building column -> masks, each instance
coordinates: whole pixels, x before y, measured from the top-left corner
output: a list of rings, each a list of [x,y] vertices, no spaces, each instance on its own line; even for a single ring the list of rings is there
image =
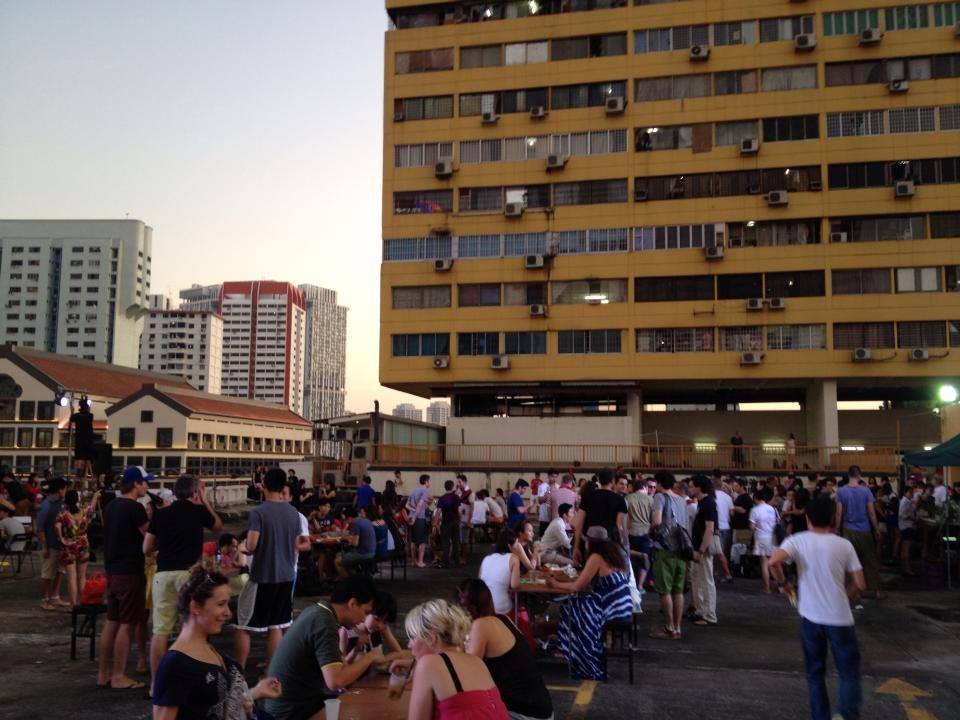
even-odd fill
[[[627,393],[627,444],[634,445],[638,445],[642,444],[642,420],[643,408],[642,393],[639,389],[638,391]]]
[[[818,380],[813,382],[806,388],[806,401],[804,406],[806,427],[806,436],[805,441],[806,445],[834,448],[839,448],[839,432],[837,402],[837,380]]]

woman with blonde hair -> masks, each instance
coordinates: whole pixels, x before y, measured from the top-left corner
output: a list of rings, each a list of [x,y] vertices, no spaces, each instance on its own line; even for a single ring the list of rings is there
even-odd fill
[[[464,645],[472,622],[464,610],[445,600],[431,600],[413,608],[405,617],[405,627],[414,661],[396,661],[391,670],[408,666],[415,662],[408,720],[509,720],[509,716],[496,686],[482,658],[464,652]]]

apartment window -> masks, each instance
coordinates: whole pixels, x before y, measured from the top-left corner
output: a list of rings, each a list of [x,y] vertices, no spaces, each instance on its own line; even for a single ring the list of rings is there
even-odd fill
[[[654,277],[636,278],[634,282],[634,294],[635,302],[666,302],[714,299],[714,277],[709,275],[696,275],[692,276]]]
[[[869,10],[830,12],[823,13],[823,33],[825,37],[853,34],[857,34],[866,29],[879,28],[879,10]]]
[[[550,136],[550,152],[568,157],[605,154],[622,153],[627,151],[627,129],[622,129],[558,134]]]
[[[572,85],[555,87],[551,88],[551,102],[550,107],[555,110],[600,106],[605,104],[608,97],[626,97],[626,81],[601,82],[600,83]]]
[[[655,29],[639,30],[634,32],[634,52],[640,54],[672,50],[672,28],[659,28]]]
[[[847,242],[864,242],[925,239],[924,219],[923,215],[907,215],[905,216],[876,216],[845,218],[831,218],[830,233],[846,233]]]
[[[458,195],[458,207],[460,212],[479,211],[494,211],[502,209],[503,197],[503,191],[501,187],[488,187],[486,188],[460,188]]]
[[[35,446],[42,448],[53,448],[53,429],[49,428],[37,428],[35,431]]]
[[[33,447],[34,433],[32,428],[18,428],[17,433],[17,446],[23,448]]]
[[[831,188],[883,187],[892,185],[899,180],[912,180],[918,184],[937,184],[956,183],[960,177],[960,158],[934,158],[917,160],[888,162],[832,164],[828,167]]]
[[[43,421],[46,420],[51,420],[55,419],[55,403],[47,401],[41,401],[37,403],[37,420]]]
[[[395,168],[427,167],[432,166],[441,158],[453,158],[453,142],[440,142],[438,143],[426,143],[395,146]]]
[[[904,6],[885,8],[885,29],[889,31],[925,28],[929,26],[928,5],[906,5]]]
[[[560,305],[565,304],[605,304],[627,302],[627,279],[593,279],[588,280],[555,281],[551,282],[552,303]]]
[[[841,112],[827,113],[827,137],[843,137],[877,135],[884,135],[883,111],[851,111],[849,112]]]
[[[460,117],[476,116],[486,112],[503,114],[528,112],[534,106],[547,106],[548,92],[547,88],[524,89],[485,93],[465,94],[460,94]]]
[[[410,98],[402,98],[394,100],[394,109],[395,117],[408,121],[453,118],[453,95]]]
[[[920,321],[918,322],[897,322],[898,348],[943,348],[947,346],[944,321]]]
[[[637,152],[688,148],[692,147],[694,126],[665,126],[660,127],[636,128],[634,132],[635,138],[635,148]]]
[[[766,297],[770,298],[779,297],[817,297],[825,295],[824,281],[824,272],[819,270],[811,271],[795,271],[765,274]]]
[[[590,354],[621,353],[621,330],[568,330],[566,331],[558,331],[558,354]]]
[[[739,299],[763,297],[763,289],[762,274],[758,273],[748,274],[726,274],[717,276],[717,299]]]
[[[806,191],[811,189],[811,183],[820,183],[820,166],[765,169],[761,171],[751,170],[650,177],[639,177],[635,179],[636,200],[660,200],[705,197],[719,197],[765,193],[773,190]]]
[[[888,110],[889,131],[891,134],[925,132],[933,132],[935,128],[935,112],[933,107],[918,107],[914,108],[901,108]]]
[[[447,308],[451,307],[451,285],[438,285],[436,286],[416,286],[396,287],[392,288],[392,309],[410,309]]]
[[[453,211],[453,197],[452,190],[440,190],[434,191],[423,190],[419,191],[394,192],[394,214],[415,214],[448,213]]]
[[[152,410],[143,410],[140,414],[140,419],[141,423],[152,423],[154,420],[154,414]]]
[[[772,350],[795,350],[826,349],[826,326],[822,323],[812,325],[780,325],[767,327],[767,349]]]
[[[754,93],[758,91],[757,75],[757,70],[737,70],[733,71],[714,73],[714,95],[730,95],[750,93]]]
[[[804,66],[780,68],[766,68],[761,71],[762,75],[761,86],[763,92],[817,88],[817,74],[815,65]]]
[[[31,401],[20,401],[18,419],[21,421],[31,421],[35,420],[36,408],[35,402]]]
[[[916,268],[896,268],[896,292],[901,293],[928,292],[938,292],[940,288],[940,267],[920,267]]]
[[[525,208],[532,209],[550,207],[550,186],[545,184],[543,185],[536,185],[513,187],[506,187],[504,190],[505,202],[510,203],[521,203]]]
[[[551,60],[555,61],[596,57],[606,57],[626,54],[626,33],[606,34],[580,37],[553,39],[551,47]]]
[[[960,2],[948,2],[933,5],[933,18],[935,27],[954,26],[956,22],[960,21]]]
[[[515,256],[520,256],[530,254],[544,254],[547,249],[547,234],[543,232],[539,233],[510,233],[504,235],[504,256],[508,257]]]
[[[734,327],[720,327],[720,351],[736,352],[759,351],[763,350],[763,328],[759,326],[738,326]]]
[[[400,334],[391,336],[392,348],[393,357],[405,357],[449,355],[450,351],[449,334],[441,333],[425,333],[423,334]]]
[[[832,270],[832,295],[890,294],[891,290],[891,278],[889,269],[885,268],[872,269]]]
[[[496,45],[478,46],[461,48],[460,55],[460,69],[466,69],[499,66],[503,64],[503,49],[501,45]]]
[[[532,159],[545,159],[549,152],[549,136],[526,136],[528,137],[504,138],[503,143],[503,161],[520,161]]]
[[[960,238],[960,212],[944,212],[942,213],[930,213],[931,238]]]
[[[835,349],[852,349],[862,347],[879,349],[895,347],[893,322],[867,322],[865,323],[835,323],[833,327],[834,340],[833,344]]]
[[[636,334],[636,352],[643,353],[714,352],[714,330],[711,326],[697,328],[671,328],[637,329]]]
[[[453,47],[395,53],[395,74],[407,74],[449,70],[453,69],[454,55]]]
[[[695,75],[682,75],[665,77],[636,79],[635,84],[635,98],[637,102],[710,96],[711,90],[711,79],[709,74],[697,74]]]
[[[820,220],[815,220],[798,221],[766,222],[728,223],[729,247],[764,247],[815,244],[820,243]]]
[[[541,304],[547,304],[547,283],[543,282],[521,282],[519,283],[505,283],[503,286],[503,304],[510,306]]]
[[[747,21],[742,21],[719,23],[714,24],[714,44],[718,46],[752,44],[756,42],[756,36],[757,26],[756,21],[749,20]]]
[[[496,355],[500,354],[499,345],[499,332],[469,332],[467,333],[458,333],[458,354],[462,356],[473,356]]]
[[[529,332],[506,332],[504,335],[504,346],[505,354],[510,355],[545,355],[547,351],[546,346],[546,331],[531,331]]]
[[[760,42],[767,42],[785,40],[791,40],[798,34],[814,32],[814,15],[809,15],[792,17],[760,19]]]
[[[547,62],[549,58],[548,45],[547,41],[510,43],[505,45],[504,54],[506,65],[533,64]]]
[[[136,441],[136,428],[119,428],[119,447],[128,448],[135,447]]]
[[[804,115],[788,117],[768,118],[762,119],[763,129],[763,142],[769,142],[819,139],[819,124],[817,115]]]
[[[758,138],[758,130],[757,121],[753,120],[747,121],[719,122],[715,124],[716,142],[716,146],[738,146],[745,140]]]
[[[681,249],[713,247],[717,244],[717,223],[670,226],[637,227],[634,232],[635,244],[634,249],[640,251]],[[723,226],[719,223],[719,232],[722,243]]]
[[[939,108],[940,122],[940,130],[960,130],[960,105],[951,105],[949,106],[942,106]]]
[[[501,305],[501,288],[499,283],[485,283],[483,284],[462,284],[458,286],[458,303],[460,307],[497,306]]]
[[[558,206],[567,205],[582,205],[627,202],[627,179],[615,179],[559,183],[554,186],[554,204]]]
[[[460,141],[460,147],[459,158],[460,164],[472,164],[479,163],[500,162],[502,159],[503,140],[498,138],[490,140]]]
[[[173,446],[173,428],[156,428],[156,448],[169,448]]]

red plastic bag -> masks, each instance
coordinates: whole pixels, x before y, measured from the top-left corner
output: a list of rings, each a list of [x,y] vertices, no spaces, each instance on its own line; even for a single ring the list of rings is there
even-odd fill
[[[81,604],[86,605],[98,605],[103,604],[107,586],[107,580],[105,575],[100,572],[94,572],[87,580],[83,588],[81,596]]]

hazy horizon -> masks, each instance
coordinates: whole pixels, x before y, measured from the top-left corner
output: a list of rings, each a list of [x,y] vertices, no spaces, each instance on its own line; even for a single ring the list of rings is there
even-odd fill
[[[28,3],[0,0],[0,80],[8,102],[0,116],[0,217],[23,219],[139,219],[154,229],[152,292],[177,297],[180,289],[235,280],[273,279],[334,289],[348,310],[347,408],[361,412],[371,409],[375,398],[387,412],[403,401],[424,409],[430,401],[378,386],[382,155],[384,8],[379,0],[337,5],[296,0],[268,6],[251,0],[165,3],[87,1],[78,5],[35,0]]]

